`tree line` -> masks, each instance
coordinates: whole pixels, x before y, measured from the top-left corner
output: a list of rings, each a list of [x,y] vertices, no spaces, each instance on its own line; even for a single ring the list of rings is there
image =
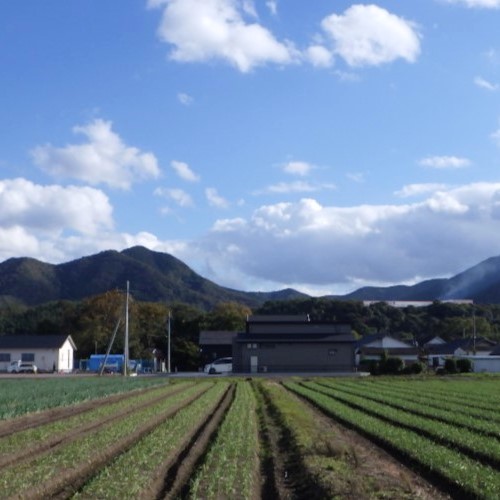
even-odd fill
[[[133,296],[129,302],[129,345],[131,358],[150,358],[154,349],[166,352],[168,322],[170,318],[172,365],[180,370],[198,369],[201,362],[198,343],[200,330],[221,330],[244,331],[247,317],[252,314],[293,315],[309,315],[312,320],[348,323],[357,337],[384,332],[411,342],[428,335],[437,335],[446,340],[475,335],[500,341],[500,305],[460,305],[441,302],[436,302],[426,307],[416,307],[396,308],[382,302],[364,306],[362,302],[317,298],[312,298],[281,301],[270,301],[252,310],[248,306],[233,302],[222,302],[209,311],[182,302],[160,303],[134,301]],[[91,354],[105,352],[112,334],[120,318],[124,316],[124,294],[118,291],[111,291],[79,302],[65,301],[52,302],[33,307],[10,304],[0,307],[0,334],[71,334],[77,346],[76,358],[87,359]],[[117,335],[113,351],[120,352],[123,348],[123,335]]]

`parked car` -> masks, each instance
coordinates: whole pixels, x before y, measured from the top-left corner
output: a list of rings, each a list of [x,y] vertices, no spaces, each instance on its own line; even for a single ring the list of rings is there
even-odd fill
[[[211,363],[207,364],[204,368],[204,372],[210,374],[227,373],[232,372],[232,357],[227,357],[225,358],[220,358],[215,360]]]
[[[11,362],[7,370],[10,373],[35,373],[39,372],[37,367],[34,363],[28,362],[23,362],[19,360],[17,361]]]

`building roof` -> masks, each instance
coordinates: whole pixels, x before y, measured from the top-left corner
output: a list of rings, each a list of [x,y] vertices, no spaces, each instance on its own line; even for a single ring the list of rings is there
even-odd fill
[[[18,335],[0,335],[0,349],[58,349],[68,340],[69,340],[74,350],[78,349],[70,335],[26,335],[20,334]]]
[[[200,331],[199,340],[199,345],[232,345],[233,338],[239,333],[235,331],[224,331]]]
[[[453,340],[444,344],[428,344],[425,349],[428,354],[439,354],[437,355],[454,354],[459,348],[466,352],[474,350],[474,339],[470,337]],[[476,350],[486,350],[495,348],[495,342],[485,338],[479,337],[475,339],[475,346]]]
[[[350,333],[311,333],[306,332],[304,333],[292,333],[288,334],[278,333],[260,333],[256,334],[242,333],[238,334],[236,338],[237,343],[289,343],[355,343],[355,337]]]
[[[247,322],[252,323],[306,323],[310,321],[309,315],[252,315],[247,318]]]

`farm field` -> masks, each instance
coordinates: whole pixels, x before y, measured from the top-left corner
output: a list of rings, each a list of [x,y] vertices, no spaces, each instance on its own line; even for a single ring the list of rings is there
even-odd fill
[[[0,498],[193,498],[274,498],[419,499],[470,498],[500,499],[500,378],[461,377],[437,379],[369,378],[365,379],[288,377],[281,379],[223,377],[171,378],[74,377],[57,379],[0,380],[0,396],[4,411],[0,415]]]

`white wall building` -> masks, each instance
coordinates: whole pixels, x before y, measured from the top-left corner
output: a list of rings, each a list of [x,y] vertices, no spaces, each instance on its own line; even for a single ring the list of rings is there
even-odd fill
[[[50,372],[54,371],[66,373],[73,371],[74,365],[74,352],[77,350],[74,342],[70,335],[6,335],[0,337],[0,371],[6,371],[11,362],[19,360],[34,363],[40,371]]]

